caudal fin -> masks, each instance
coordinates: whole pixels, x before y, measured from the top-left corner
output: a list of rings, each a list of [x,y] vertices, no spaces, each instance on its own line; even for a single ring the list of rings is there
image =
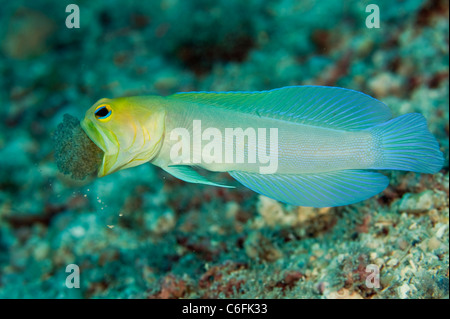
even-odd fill
[[[372,168],[378,169],[402,170],[426,173],[436,173],[442,168],[444,161],[443,154],[439,149],[439,145],[435,138],[428,130],[426,120],[421,114],[415,113],[409,113],[401,116],[376,126],[371,129],[381,144],[382,154],[382,159]]]

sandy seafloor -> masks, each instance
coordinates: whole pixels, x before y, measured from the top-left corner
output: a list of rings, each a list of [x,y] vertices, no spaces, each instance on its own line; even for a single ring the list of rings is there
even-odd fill
[[[403,0],[361,1],[226,0],[222,1],[77,1],[81,14],[80,29],[65,28],[67,1],[2,1],[0,16],[0,298],[449,298],[449,177],[448,171],[449,129],[449,15],[448,1]],[[185,183],[148,164],[122,171],[100,179],[92,177],[80,182],[59,173],[54,161],[51,134],[67,112],[81,119],[88,107],[102,97],[152,94],[167,95],[181,91],[265,90],[285,86],[307,84],[339,86],[364,92],[390,105],[395,116],[411,112],[423,113],[445,156],[445,165],[439,173],[432,175],[407,172],[387,172],[391,185],[382,193],[361,203],[335,208],[310,209],[281,204],[244,188],[226,174],[206,173],[209,178],[233,185],[238,189],[226,189]],[[367,29],[365,6],[370,3],[379,4],[381,20],[380,29]],[[80,289],[65,286],[67,264],[77,264],[80,269]],[[380,271],[379,287],[369,287],[366,283],[368,265],[375,265]]]

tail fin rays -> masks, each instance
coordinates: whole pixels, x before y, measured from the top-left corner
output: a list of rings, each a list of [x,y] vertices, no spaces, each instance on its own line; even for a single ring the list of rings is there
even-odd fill
[[[382,160],[372,169],[382,169],[411,171],[425,173],[436,173],[442,168],[444,161],[443,154],[439,149],[439,145],[434,136],[429,132],[425,118],[421,114],[415,113],[410,113],[393,119],[387,122],[377,125],[371,129],[375,136],[381,142],[382,156]]]

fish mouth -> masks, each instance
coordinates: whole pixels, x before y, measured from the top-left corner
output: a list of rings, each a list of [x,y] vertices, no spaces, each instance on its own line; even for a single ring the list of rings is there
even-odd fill
[[[113,132],[106,130],[99,130],[97,126],[89,119],[86,118],[82,120],[81,125],[82,128],[87,135],[103,152],[103,158],[102,163],[98,171],[98,177],[102,177],[109,174],[113,173],[115,171],[113,168],[117,161],[119,150],[119,142],[117,138]]]

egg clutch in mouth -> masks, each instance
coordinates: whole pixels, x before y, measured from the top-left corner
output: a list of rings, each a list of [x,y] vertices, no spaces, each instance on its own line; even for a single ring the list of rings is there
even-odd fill
[[[56,130],[53,134],[54,153],[55,161],[60,172],[71,176],[72,178],[80,180],[91,174],[96,173],[102,162],[103,155],[103,151],[95,145],[92,141],[86,134],[82,128],[78,119],[68,114],[65,114],[62,123],[59,124]]]

